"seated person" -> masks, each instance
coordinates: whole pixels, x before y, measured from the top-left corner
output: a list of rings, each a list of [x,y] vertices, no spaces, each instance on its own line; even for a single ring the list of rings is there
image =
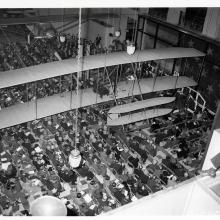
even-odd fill
[[[29,132],[28,132],[24,135],[26,135],[26,138],[28,138],[31,144],[36,142],[36,141],[33,135]]]
[[[161,175],[160,174],[160,178],[167,186],[168,181],[168,177],[169,175],[168,171],[164,170],[163,171]]]
[[[143,171],[140,169],[134,169],[134,173],[143,184],[147,184],[149,179],[149,177],[145,175]]]
[[[145,196],[149,195],[149,191],[148,191],[146,186],[141,184],[139,181],[137,188],[137,193],[142,196]]]
[[[125,167],[124,163],[116,161],[109,166],[114,169],[119,175],[121,175],[123,171],[125,168]]]
[[[177,177],[172,175],[168,177],[168,178],[167,186],[169,186],[167,187],[174,186],[177,184],[176,180],[177,182]]]
[[[163,139],[167,137],[168,135],[169,137],[168,132],[168,130],[164,130],[164,132],[160,132],[156,134],[155,135],[155,144],[157,144],[158,145],[161,141],[162,143]]]
[[[123,151],[122,144],[119,142],[117,145],[112,147],[112,150],[115,151],[115,156],[116,160],[119,160],[121,156],[121,152]]]
[[[185,140],[182,140],[179,146],[180,149],[177,153],[177,157],[180,158],[187,158],[187,157],[189,153],[189,149],[187,144]]]
[[[160,128],[160,127],[159,123],[153,122],[151,126],[150,131],[153,132],[158,129]]]
[[[141,157],[144,161],[145,160],[148,158],[146,151],[141,149],[139,144],[137,142],[135,143],[134,143],[130,145],[131,147],[131,149],[135,150]]]
[[[178,114],[174,120],[174,124],[178,124],[178,123],[182,122],[182,119],[180,115]]]
[[[109,187],[109,188],[113,194],[116,199],[123,205],[127,204],[128,203],[130,199],[129,198],[128,193],[123,187],[122,189],[117,187],[116,183],[114,181]]]
[[[129,153],[129,149],[126,147],[124,147],[124,149],[121,153],[121,155],[120,155],[123,160],[126,161],[127,161],[130,155]]]
[[[101,142],[95,141],[97,142],[94,142],[92,143],[93,147],[97,150],[95,151],[102,152],[103,151],[103,147]]]
[[[139,164],[139,160],[137,156],[137,154],[135,157],[131,156],[128,158],[128,161],[131,163],[134,168],[137,168]]]
[[[88,167],[84,165],[84,166],[78,168],[77,171],[82,177],[86,177],[88,180],[92,180],[94,176],[94,174],[90,171]]]

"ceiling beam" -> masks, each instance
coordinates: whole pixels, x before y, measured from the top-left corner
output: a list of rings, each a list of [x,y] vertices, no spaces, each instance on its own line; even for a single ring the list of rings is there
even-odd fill
[[[0,26],[11,25],[26,24],[41,23],[50,22],[69,21],[74,21],[78,20],[78,12],[77,14],[67,15],[62,16],[60,15],[38,16],[29,17],[21,18],[1,18],[0,22]],[[98,13],[94,14],[90,13],[86,13],[82,15],[82,19],[104,19],[109,17],[113,18],[117,18],[120,16],[114,13],[107,14],[105,13]]]

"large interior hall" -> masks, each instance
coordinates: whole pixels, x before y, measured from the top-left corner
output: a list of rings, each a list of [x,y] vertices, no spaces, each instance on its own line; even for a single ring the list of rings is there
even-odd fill
[[[143,7],[137,8],[87,8],[0,8],[0,216],[38,216],[42,215],[81,216],[113,215],[118,210],[127,210],[139,204],[148,201],[144,206],[146,216],[151,199],[160,201],[161,196],[180,190],[197,180],[203,178],[212,178],[219,175],[217,171],[220,167],[220,148],[214,143],[219,143],[220,113],[219,103],[220,99],[220,8],[176,8]],[[182,192],[169,210],[174,210],[182,199],[189,201]],[[220,205],[220,187],[212,189],[219,195],[215,200]],[[171,199],[163,203],[168,206],[172,204]]]

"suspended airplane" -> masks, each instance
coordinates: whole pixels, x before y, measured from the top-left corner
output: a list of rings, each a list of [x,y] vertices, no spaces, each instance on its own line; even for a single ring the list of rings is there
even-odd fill
[[[165,115],[170,113],[173,110],[170,108],[156,108],[158,109],[153,109],[140,112],[126,115],[112,120],[108,120],[107,123],[108,126],[117,126],[124,125],[141,121]]]
[[[155,78],[145,78],[137,79],[136,75],[134,80],[123,80],[118,82],[115,90],[111,88],[110,95],[101,97],[91,88],[80,89],[78,96],[74,90],[65,92],[65,95],[56,94],[27,102],[21,104],[17,104],[6,108],[0,111],[0,128],[7,127],[44,117],[51,115],[78,108],[97,104],[114,100],[116,103],[118,99],[123,99],[128,97],[141,96],[144,94],[161,91],[186,87],[196,86],[197,84],[194,80],[186,76],[169,76],[158,76]],[[205,54],[192,48],[184,48],[173,47],[169,48],[164,48],[136,51],[135,54],[130,56],[124,52],[115,52],[104,55],[102,54],[86,56],[80,59],[80,68],[76,58],[67,59],[44,64],[37,65],[14,70],[6,71],[0,73],[0,89],[27,83],[35,82],[38,81],[70,74],[85,71],[104,68],[109,80],[109,75],[107,67],[116,66],[121,66],[125,64],[131,64],[155,60],[166,59],[194,57],[205,56]],[[159,111],[160,115],[166,113],[163,111]],[[154,113],[155,117],[159,115]],[[11,120],[5,120],[10,117]],[[26,115],[22,113],[26,111]],[[142,119],[147,118],[143,116]]]
[[[154,106],[165,104],[173,102],[176,98],[174,97],[155,97],[157,98],[153,98],[141,101],[134,102],[122,105],[119,105],[114,107],[109,110],[108,114],[118,114],[130,112],[140,109],[147,108]]]
[[[107,125],[111,126],[122,125],[132,123],[143,120],[160,116],[165,115],[171,112],[172,110],[173,109],[163,108],[159,108],[151,110],[146,110],[146,108],[152,107],[156,106],[170,103],[174,101],[176,97],[155,97],[157,98],[153,98],[145,100],[135,102],[122,105],[119,105],[110,109],[108,113]],[[142,110],[141,112],[135,113],[133,112],[138,110]],[[119,115],[122,114],[127,114],[123,116]]]

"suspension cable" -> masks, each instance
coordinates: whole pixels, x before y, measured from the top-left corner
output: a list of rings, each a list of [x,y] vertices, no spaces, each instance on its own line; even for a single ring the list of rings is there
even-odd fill
[[[117,99],[114,92],[114,88],[111,81],[108,71],[107,67],[106,66],[106,61],[107,51],[105,51],[105,60],[104,73],[105,75],[105,71],[106,72],[108,80],[110,84],[111,89],[113,94],[116,105],[117,105]],[[108,11],[108,21],[107,24],[109,21],[109,8]],[[107,28],[106,29],[107,31]]]
[[[136,8],[135,17],[133,20],[134,20],[133,28],[132,39],[133,44],[134,43],[135,37],[135,31],[137,28],[137,23],[136,19],[137,15],[137,10]]]
[[[78,129],[78,110],[80,102],[79,101],[79,83],[80,67],[80,50],[81,44],[80,46],[81,40],[81,12],[81,8],[79,8],[79,21],[78,38],[78,53],[77,62],[78,68],[77,75],[77,79],[76,96],[77,101],[76,110],[76,118],[75,135],[75,146],[76,148]],[[72,98],[71,99],[72,101]]]

